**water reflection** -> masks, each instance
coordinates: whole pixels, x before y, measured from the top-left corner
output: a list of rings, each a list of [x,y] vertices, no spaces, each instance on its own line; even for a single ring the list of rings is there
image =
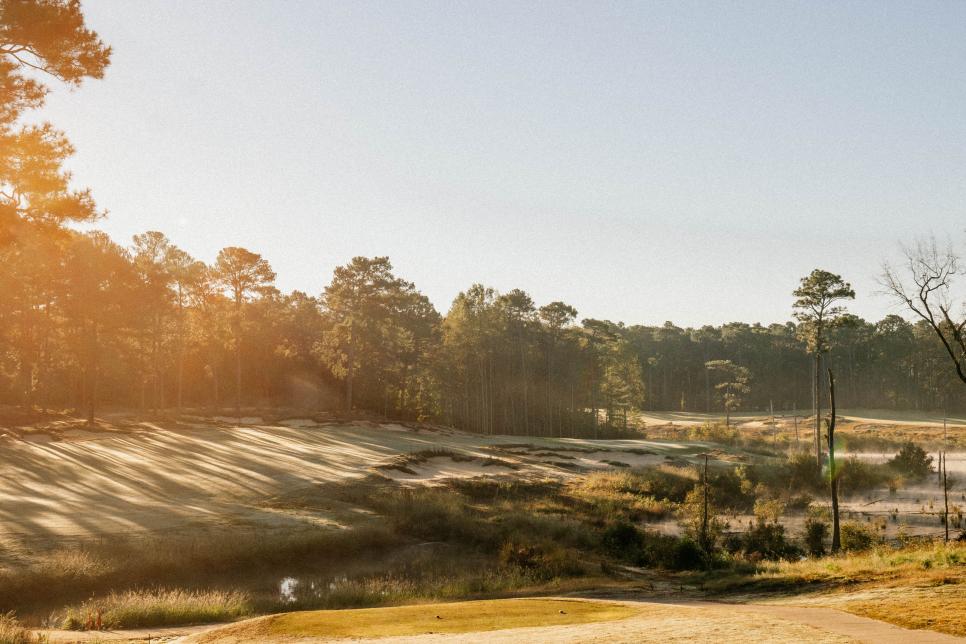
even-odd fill
[[[289,576],[283,577],[279,583],[279,596],[281,601],[287,603],[294,603],[305,599],[321,597],[326,591],[330,593],[347,585],[349,581],[347,575],[333,577],[327,582],[321,579],[311,580],[305,580]]]

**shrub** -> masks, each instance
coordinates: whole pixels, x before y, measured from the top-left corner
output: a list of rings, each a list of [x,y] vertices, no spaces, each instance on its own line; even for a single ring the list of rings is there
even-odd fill
[[[754,559],[776,559],[789,558],[800,554],[799,549],[785,538],[784,526],[779,523],[759,520],[751,529],[742,535],[740,543],[742,552],[748,557]]]
[[[731,468],[709,474],[709,485],[714,491],[715,498],[719,507],[731,509],[746,510],[751,508],[754,502],[753,489],[749,487],[745,478],[746,468]]]
[[[727,427],[721,424],[715,423],[706,423],[700,426],[688,428],[689,439],[694,440],[703,441],[729,445],[736,445],[738,441],[739,435],[737,428]]]
[[[537,498],[550,496],[557,497],[564,485],[559,481],[546,479],[542,480],[518,479],[507,480],[488,478],[460,478],[446,481],[447,486],[470,499],[481,501],[495,501],[499,499],[514,500],[529,500]]]
[[[828,523],[816,518],[808,518],[804,524],[803,539],[807,552],[813,556],[821,556],[825,554],[825,542],[828,537],[829,531]]]
[[[779,499],[766,499],[762,498],[756,500],[754,504],[754,515],[760,523],[778,523],[785,510],[785,503]]]
[[[841,525],[840,530],[841,548],[848,552],[858,552],[870,549],[879,542],[879,537],[870,526],[856,522],[846,522]]]
[[[625,470],[592,473],[571,484],[570,491],[573,498],[589,505],[604,521],[623,520],[635,521],[644,518],[654,519],[661,518],[669,513],[671,504],[683,500],[694,481],[688,471],[675,468],[663,468],[655,470]]]
[[[672,552],[672,556],[669,562],[669,567],[678,570],[695,570],[707,567],[709,560],[707,554],[696,541],[686,537],[676,540]]]
[[[863,461],[854,456],[836,464],[838,480],[843,494],[855,493],[875,489],[889,482],[891,478],[888,466],[880,465]]]
[[[641,532],[632,524],[625,522],[618,522],[608,527],[603,533],[601,542],[605,549],[614,556],[633,559],[639,557],[643,540]]]
[[[435,490],[403,490],[385,500],[383,510],[388,514],[395,531],[431,541],[456,541],[468,544],[492,544],[495,549],[493,533],[489,526],[467,511],[458,496]]]
[[[823,491],[826,486],[822,476],[821,469],[812,453],[806,452],[796,452],[789,457],[786,464],[787,470],[787,490],[800,492],[804,490],[816,492]]]
[[[562,548],[553,544],[537,545],[521,545],[508,542],[500,549],[499,559],[501,567],[514,571],[519,571],[534,579],[545,580],[560,577],[578,576],[584,572],[578,551]]]
[[[723,529],[722,521],[716,516],[715,500],[713,490],[709,490],[707,524],[705,533],[704,519],[705,505],[703,485],[696,484],[679,508],[679,519],[687,535],[693,540],[700,543],[707,552],[712,552]]]
[[[906,442],[900,449],[896,456],[887,463],[892,467],[895,471],[912,479],[917,480],[922,479],[932,472],[932,466],[933,458],[927,455],[925,451],[920,447],[911,442]]]

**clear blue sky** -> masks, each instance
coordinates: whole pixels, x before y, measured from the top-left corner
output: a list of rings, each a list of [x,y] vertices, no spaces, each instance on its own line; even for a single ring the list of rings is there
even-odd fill
[[[111,214],[102,227],[124,243],[136,232],[158,228],[198,258],[211,261],[221,246],[241,245],[263,253],[279,274],[279,288],[319,293],[335,266],[357,255],[389,255],[400,275],[415,282],[442,311],[470,283],[528,290],[540,304],[561,298],[586,315],[638,323],[708,323],[787,320],[797,279],[816,266],[844,274],[859,292],[852,310],[873,319],[896,308],[873,293],[880,262],[920,229],[961,240],[966,216],[966,2],[819,2],[337,2],[85,0],[87,20],[115,50],[106,79],[52,94],[44,115],[69,133],[78,150],[71,169]]]

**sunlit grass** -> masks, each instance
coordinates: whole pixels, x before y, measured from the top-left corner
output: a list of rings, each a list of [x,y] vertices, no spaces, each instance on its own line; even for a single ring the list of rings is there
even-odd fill
[[[229,621],[252,613],[251,598],[243,592],[210,590],[200,591],[190,591],[179,589],[153,589],[121,592],[90,600],[67,609],[60,621],[61,627],[76,630],[92,627],[97,628],[98,621],[104,629],[168,626]]]
[[[345,611],[320,611],[289,613],[228,627],[212,633],[208,638],[231,637],[251,639],[283,637],[290,638],[351,638],[413,636],[429,633],[454,634],[515,628],[589,623],[627,618],[637,613],[636,609],[620,604],[605,602],[550,599],[507,599],[418,605]]]
[[[931,585],[966,581],[966,544],[943,544],[939,543],[898,549],[887,547],[879,547],[864,553],[854,553],[794,562],[762,563],[757,578],[794,578],[806,583],[822,582],[855,584],[864,582],[889,583],[899,583],[903,585]]]
[[[4,614],[0,614],[0,644],[29,644],[36,641],[29,630],[22,626],[13,613],[8,612]]]

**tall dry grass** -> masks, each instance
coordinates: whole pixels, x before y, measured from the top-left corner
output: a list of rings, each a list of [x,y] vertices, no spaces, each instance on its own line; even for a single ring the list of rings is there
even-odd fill
[[[251,600],[248,594],[243,592],[210,590],[198,591],[159,588],[113,592],[105,596],[68,607],[57,620],[62,628],[76,630],[100,627],[104,629],[156,627],[230,621],[253,613]]]
[[[48,638],[42,634],[34,636],[31,631],[23,626],[12,612],[8,612],[0,614],[0,644],[45,644]]]

